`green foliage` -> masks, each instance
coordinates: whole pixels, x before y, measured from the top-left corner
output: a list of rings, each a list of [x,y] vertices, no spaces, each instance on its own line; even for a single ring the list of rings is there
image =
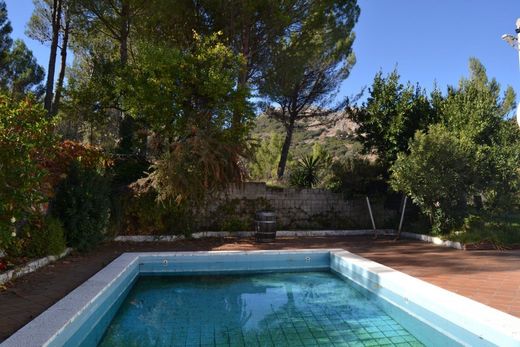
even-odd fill
[[[109,186],[108,180],[95,169],[83,167],[78,163],[74,162],[71,167],[66,178],[58,185],[54,199],[51,202],[50,208],[51,214],[57,218],[62,222],[65,229],[65,234],[68,245],[75,248],[80,251],[87,251],[91,249],[104,239],[107,230],[110,213]]]
[[[117,223],[118,229],[115,234],[132,235],[189,235],[197,229],[196,222],[196,217],[193,210],[188,204],[156,203],[157,195],[153,192],[147,192],[140,194],[136,194],[132,192],[121,193],[121,208],[120,217]]]
[[[195,33],[194,43],[190,50],[181,50],[162,44],[141,43],[135,64],[129,65],[128,70],[120,84],[125,96],[124,104],[131,114],[144,120],[154,132],[159,144],[156,149],[159,153],[149,177],[149,183],[157,191],[159,200],[174,200],[178,202],[188,198],[199,201],[208,193],[220,188],[231,182],[240,181],[244,174],[240,159],[249,155],[246,142],[247,127],[228,127],[234,114],[239,113],[243,115],[242,119],[249,119],[252,115],[251,105],[247,102],[248,90],[244,87],[236,87],[236,78],[243,63],[242,59],[219,41],[219,35],[215,34],[204,39]]]
[[[470,213],[469,198],[474,195],[483,196],[484,208],[479,214],[495,214],[517,209],[520,185],[518,162],[520,158],[520,132],[517,127],[505,119],[513,108],[515,95],[509,87],[501,98],[500,87],[495,80],[489,80],[482,64],[477,59],[470,59],[470,79],[461,79],[458,88],[450,87],[445,97],[436,92],[432,96],[433,109],[438,113],[439,124],[430,127],[427,133],[418,132],[409,147],[410,155],[402,153],[392,167],[391,183],[394,189],[402,191],[411,196],[413,200],[430,219],[433,225],[434,232],[447,232],[454,228],[459,227],[465,217]]]
[[[502,98],[500,94],[500,86],[495,79],[489,80],[484,67],[477,59],[473,58],[470,61],[470,75],[469,79],[461,78],[458,88],[450,87],[446,96],[440,106],[440,120],[448,129],[464,139],[479,145],[493,145],[500,141],[500,131],[504,124],[503,120],[513,108],[515,103],[515,94],[511,87],[506,90]]]
[[[290,175],[289,180],[290,185],[301,188],[310,188],[314,187],[318,185],[320,181],[320,171],[322,170],[324,163],[324,157],[319,155],[311,154],[298,160],[296,167],[292,170]]]
[[[314,146],[319,145],[333,160],[340,160],[360,154],[362,149],[360,143],[355,141],[350,133],[340,130],[345,123],[334,122],[332,120],[326,121],[324,125],[306,126],[299,126],[294,129],[293,138],[288,158],[288,168],[294,166],[294,158],[300,158],[313,151]],[[275,178],[276,172],[276,165],[278,164],[280,153],[276,153],[275,148],[280,151],[283,142],[284,128],[279,122],[262,114],[255,119],[255,125],[251,132],[252,138],[259,138],[260,143],[256,152],[262,153],[260,163],[266,163],[259,166],[266,168],[271,166],[274,171],[270,176],[266,169],[266,175],[264,178],[254,175],[250,170],[250,174],[253,179],[262,179],[267,180],[267,177]],[[267,162],[267,158],[271,158],[273,162]],[[264,157],[264,154],[270,153]]]
[[[112,184],[115,187],[125,186],[130,184],[146,176],[146,174],[150,167],[150,162],[146,158],[140,157],[120,157],[115,159],[114,164],[112,168],[113,173]]]
[[[513,109],[515,101],[515,95],[511,87],[507,88],[502,97],[499,84],[494,79],[490,80],[487,76],[484,66],[477,59],[470,59],[470,79],[461,79],[458,88],[450,88],[444,102],[440,105],[441,120],[448,130],[463,140],[473,144],[476,159],[475,168],[478,172],[475,181],[476,188],[484,197],[486,208],[497,210],[504,209],[509,210],[518,204],[518,194],[520,187],[520,178],[518,168],[518,164],[520,157],[520,132],[516,124],[504,120]]]
[[[34,92],[35,96],[40,96],[43,92],[43,87],[41,84],[44,78],[45,73],[43,68],[37,64],[36,60],[32,52],[27,47],[24,42],[20,40],[16,40],[8,58],[8,64],[6,76],[7,82],[7,89],[13,98],[21,99],[30,92]]]
[[[8,19],[5,1],[0,1],[0,90],[14,98],[21,99],[29,92],[34,92],[37,96],[41,95],[42,89],[41,83],[44,77],[44,71],[42,67],[38,65],[31,51],[27,47],[24,42],[20,40],[16,40],[13,47],[13,41],[10,36],[12,29],[10,21]]]
[[[52,255],[59,255],[65,250],[66,246],[66,242],[64,234],[64,230],[62,225],[60,221],[56,218],[48,217],[45,225],[47,234],[45,238],[47,242],[47,248],[46,253]]]
[[[506,248],[511,245],[520,245],[520,219],[517,215],[514,220],[503,216],[492,216],[470,215],[464,219],[461,231],[451,235],[450,239],[456,240],[466,244],[472,244],[489,243],[493,244],[496,248],[501,249]]]
[[[276,178],[276,174],[277,164],[280,159],[280,153],[283,141],[281,134],[272,132],[268,138],[259,140],[259,144],[255,152],[254,159],[248,164],[250,178],[254,180],[272,180]]]
[[[91,144],[98,143],[106,143],[105,147],[115,147],[118,131],[116,115],[120,113],[114,109],[116,108],[119,90],[116,85],[117,78],[121,73],[120,65],[103,57],[85,57],[78,55],[72,65],[68,70],[67,87],[65,91],[61,117],[63,123],[70,123],[75,127],[72,134],[65,134],[69,137],[86,141]]]
[[[24,250],[24,254],[29,257],[41,257],[49,255],[59,255],[65,250],[66,244],[63,227],[59,220],[55,218],[48,217],[43,220],[43,225],[37,226],[31,225],[27,225],[22,232],[28,239],[26,247]]]
[[[154,162],[151,168],[151,172],[144,182],[144,186],[152,187],[158,194],[159,201],[173,201],[180,203],[189,200],[195,204],[201,203],[206,196],[226,187],[230,183],[238,183],[243,181],[243,168],[240,162],[240,158],[248,155],[247,148],[222,134],[214,132],[197,132],[183,141],[171,145],[170,149]]]
[[[272,50],[270,61],[258,86],[259,93],[264,100],[266,114],[282,123],[285,129],[285,139],[282,148],[277,173],[279,179],[283,178],[295,126],[304,124],[302,120],[312,118],[325,118],[345,107],[344,101],[336,104],[334,98],[341,82],[347,78],[355,62],[352,46],[355,38],[353,28],[358,19],[360,11],[356,0],[343,0],[341,1],[309,1],[307,14],[295,22],[292,29]]]
[[[471,146],[450,132],[444,127],[440,125],[430,126],[428,133],[418,131],[410,145],[410,154],[400,153],[392,168],[392,173],[390,183],[395,190],[403,192],[409,196],[431,220],[434,233],[444,233],[461,222],[467,212],[467,196],[474,192],[475,164],[475,157]]]
[[[4,95],[0,95],[0,229],[0,247],[10,242],[11,234],[16,232],[17,223],[30,217],[39,209],[39,205],[46,202],[46,197],[44,193],[44,180],[47,172],[39,166],[39,161],[48,156],[55,141],[52,131],[52,124],[45,116],[43,108],[30,98],[20,101],[16,101]]]
[[[5,250],[8,256],[17,258],[21,257],[38,258],[50,255],[59,255],[65,250],[66,246],[63,227],[57,219],[50,217],[45,217],[40,214],[34,214],[19,227],[15,237],[6,245]]]
[[[290,108],[301,108],[299,116],[306,114],[308,109],[330,103],[330,94],[337,90],[339,83],[346,78],[355,62],[352,47],[355,38],[353,28],[358,19],[360,10],[355,0],[342,0],[340,1],[309,1],[307,13],[300,18],[294,18],[297,22],[290,34],[285,37],[274,47],[270,57],[271,61],[264,73],[264,77],[259,83],[259,90],[261,95],[269,100],[278,104],[282,107],[281,114],[285,111],[294,111]],[[288,105],[291,100],[299,105],[293,105],[287,110],[282,109]],[[280,119],[286,126],[289,119]]]
[[[404,86],[400,81],[400,74],[395,70],[385,78],[380,71],[375,77],[370,90],[370,94],[366,102],[360,110],[352,113],[352,118],[359,126],[356,131],[357,136],[363,145],[365,152],[370,153],[375,152],[382,163],[388,168],[396,158],[398,152],[407,152],[409,142],[417,130],[425,130],[427,126],[435,121],[436,116],[424,91],[418,86],[414,86],[409,82]]]
[[[4,0],[1,0],[0,3],[0,79],[1,87],[5,88],[7,79],[6,74],[8,71],[8,62],[9,52],[13,42],[10,35],[12,32],[12,27],[10,22],[8,18],[7,8]]]
[[[350,157],[342,160],[337,160],[332,163],[330,177],[327,181],[326,186],[333,191],[343,194],[346,198],[350,198],[362,196],[372,196],[385,194],[387,190],[387,185],[384,178],[385,169],[381,164],[359,157]]]
[[[144,42],[139,45],[139,50],[135,63],[129,66],[121,82],[120,87],[125,95],[124,102],[126,108],[136,117],[144,117],[155,132],[169,136],[188,136],[194,128],[211,129],[221,129],[228,124],[233,113],[238,112],[250,117],[252,116],[250,106],[246,101],[249,91],[243,88],[236,88],[236,78],[243,63],[242,59],[223,44],[217,34],[204,38],[195,33],[193,45],[190,50],[181,50],[167,45]]]

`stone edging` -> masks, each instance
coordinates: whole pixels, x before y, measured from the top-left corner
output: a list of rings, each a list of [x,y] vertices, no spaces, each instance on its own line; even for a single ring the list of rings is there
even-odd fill
[[[301,231],[277,231],[277,236],[284,237],[312,237],[335,236],[371,235],[375,232],[371,229],[363,229],[361,230],[323,230]],[[120,242],[168,242],[186,239],[186,237],[182,235],[121,235],[123,236],[118,236],[113,240]],[[208,237],[251,237],[255,235],[255,231],[240,231],[236,232],[218,231],[206,231],[191,234],[191,238],[198,239]],[[376,230],[379,234],[390,235],[396,233],[391,229]]]
[[[277,236],[284,237],[312,237],[337,236],[374,235],[373,229],[362,229],[360,230],[321,230],[299,231],[277,231]],[[186,239],[184,235],[124,235],[115,237],[114,241],[123,242],[169,242]],[[401,236],[407,238],[413,239],[434,244],[434,245],[452,248],[460,250],[466,250],[465,245],[459,242],[445,240],[435,237],[427,235],[408,232],[402,232]],[[240,231],[236,232],[218,231],[208,231],[204,232],[198,232],[191,235],[192,238],[196,239],[208,237],[252,237],[256,233],[253,231]],[[395,229],[380,229],[376,231],[378,235],[396,235]]]
[[[66,248],[64,252],[56,256],[52,255],[31,261],[25,265],[12,269],[0,274],[0,285],[2,285],[13,279],[18,278],[24,275],[35,271],[55,261],[64,257],[69,254],[72,250],[72,248]]]
[[[435,244],[436,245],[441,246],[458,249],[461,250],[466,250],[465,245],[460,242],[445,240],[440,239],[440,238],[422,234],[419,234],[407,232],[402,232],[401,235],[405,237],[422,241]]]

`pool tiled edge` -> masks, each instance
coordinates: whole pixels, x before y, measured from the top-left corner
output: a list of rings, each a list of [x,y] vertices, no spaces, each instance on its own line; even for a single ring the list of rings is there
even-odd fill
[[[6,340],[1,346],[60,346],[78,340],[100,321],[98,317],[110,317],[117,309],[117,305],[140,273],[151,275],[172,274],[195,274],[272,271],[304,271],[329,269],[363,287],[383,300],[387,300],[412,315],[417,317],[466,345],[481,345],[520,346],[520,319],[369,260],[341,249],[316,249],[312,250],[266,251],[183,252],[125,253]],[[100,311],[110,314],[99,315]]]
[[[428,324],[464,345],[471,346],[520,346],[520,319],[465,297],[436,286],[391,268],[346,251],[331,251],[331,270],[347,278],[373,293],[378,297],[389,302],[418,319]]]

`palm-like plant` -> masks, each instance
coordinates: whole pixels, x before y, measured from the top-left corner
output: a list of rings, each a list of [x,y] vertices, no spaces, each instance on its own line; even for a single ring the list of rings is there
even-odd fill
[[[311,188],[315,186],[319,183],[320,179],[320,172],[322,168],[323,161],[321,155],[315,155],[311,154],[303,157],[299,160],[296,167],[290,176],[290,184],[297,187],[304,188]]]

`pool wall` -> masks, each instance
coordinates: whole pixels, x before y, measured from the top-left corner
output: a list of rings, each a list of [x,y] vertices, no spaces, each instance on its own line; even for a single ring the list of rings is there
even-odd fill
[[[139,274],[154,275],[168,275],[289,271],[305,271],[330,270],[369,291],[385,310],[412,332],[417,323],[407,322],[412,316],[433,327],[443,334],[466,346],[520,346],[520,319],[369,260],[340,249],[320,249],[314,250],[262,251],[125,253],[2,343],[1,347],[22,346],[76,346],[80,344],[95,346],[103,331],[99,326],[107,327]],[[441,334],[421,337],[434,341],[441,338]]]
[[[386,311],[410,331],[416,335],[420,334],[420,330],[414,331],[414,324],[407,324],[407,316],[400,314],[404,312],[418,320],[433,327],[440,332],[463,345],[470,346],[520,346],[520,319],[465,297],[446,290],[383,265],[369,260],[346,251],[333,251],[331,255],[331,270],[341,276],[345,277],[374,294],[377,299],[381,301]],[[401,310],[390,308],[385,304],[390,303]],[[431,340],[436,339],[435,336],[422,337]]]

